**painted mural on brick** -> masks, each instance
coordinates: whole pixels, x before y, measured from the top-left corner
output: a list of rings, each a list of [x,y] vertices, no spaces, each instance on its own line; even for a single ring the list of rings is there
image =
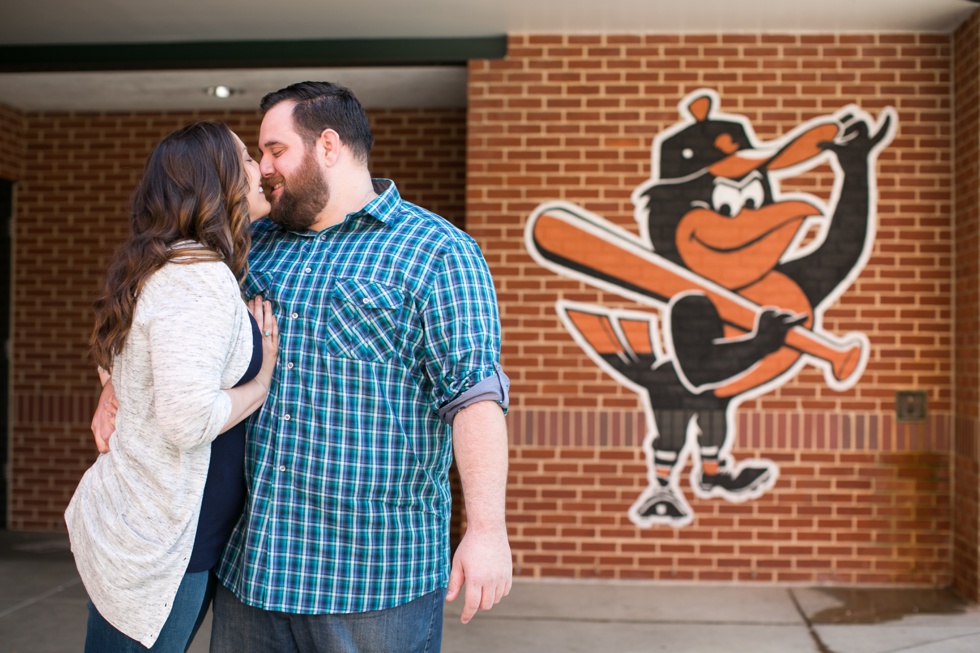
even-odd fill
[[[737,405],[774,390],[809,365],[822,369],[827,386],[838,391],[852,388],[862,375],[869,355],[869,341],[865,333],[832,334],[823,329],[823,314],[848,288],[866,264],[873,244],[876,224],[876,158],[894,135],[897,122],[893,108],[886,108],[875,118],[854,105],[809,121],[774,141],[760,141],[746,118],[721,112],[718,93],[704,88],[685,97],[679,104],[680,121],[653,138],[651,179],[631,191],[639,237],[578,205],[560,201],[543,203],[530,214],[525,233],[528,250],[543,267],[637,302],[642,310],[629,310],[558,300],[556,309],[561,321],[583,350],[613,379],[637,392],[647,415],[648,431],[644,444],[649,485],[628,511],[637,526],[667,525],[682,528],[695,518],[686,497],[688,489],[700,498],[741,502],[758,498],[777,483],[779,467],[768,459],[740,457],[734,448]],[[829,199],[780,190],[780,181],[803,175],[827,163],[836,178]],[[690,458],[692,469],[686,484],[680,476]]]

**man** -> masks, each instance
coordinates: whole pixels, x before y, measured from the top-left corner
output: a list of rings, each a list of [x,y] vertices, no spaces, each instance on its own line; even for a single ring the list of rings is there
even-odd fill
[[[491,277],[475,241],[439,217],[401,199],[392,181],[371,179],[367,163],[373,139],[363,108],[349,90],[331,83],[301,82],[265,96],[261,105],[264,115],[260,130],[261,170],[271,189],[272,217],[255,225],[246,295],[263,295],[273,302],[279,323],[279,361],[268,401],[250,423],[246,470],[250,490],[246,508],[216,572],[221,582],[215,595],[212,652],[285,651],[439,651],[443,600],[455,600],[465,583],[463,624],[480,609],[489,609],[510,591],[512,571],[504,514],[507,463],[506,410],[508,382],[499,365],[499,320]],[[455,450],[467,514],[467,528],[450,565],[448,534],[450,514],[448,471]]]

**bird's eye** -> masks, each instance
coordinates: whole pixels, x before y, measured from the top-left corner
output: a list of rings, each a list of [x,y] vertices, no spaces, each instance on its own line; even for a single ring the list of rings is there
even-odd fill
[[[756,179],[743,188],[740,193],[743,204],[746,208],[753,209],[757,209],[761,207],[765,199],[765,191],[760,180]]]
[[[742,210],[742,198],[738,189],[724,185],[719,185],[714,188],[712,195],[712,208],[719,214],[726,217],[731,217],[736,215]]]

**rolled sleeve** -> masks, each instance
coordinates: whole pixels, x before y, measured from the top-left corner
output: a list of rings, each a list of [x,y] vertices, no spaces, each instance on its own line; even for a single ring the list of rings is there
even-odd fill
[[[506,414],[509,404],[509,390],[510,382],[509,378],[497,364],[494,374],[477,383],[446,404],[439,408],[439,415],[443,422],[451,426],[457,413],[471,405],[483,401],[495,401]]]
[[[458,401],[472,389],[485,382],[475,394],[490,392],[496,383],[500,402],[506,397],[500,361],[500,324],[495,290],[488,267],[475,241],[467,237],[458,239],[445,253],[435,270],[430,293],[423,310],[426,347],[425,365],[433,386],[433,400],[443,420],[451,424],[451,416],[463,407]]]

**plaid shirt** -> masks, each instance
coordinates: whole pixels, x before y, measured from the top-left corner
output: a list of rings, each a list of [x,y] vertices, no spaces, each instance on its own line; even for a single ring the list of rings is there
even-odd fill
[[[304,614],[365,612],[397,606],[448,584],[449,564],[451,429],[437,416],[439,407],[494,373],[499,363],[500,330],[494,289],[486,263],[474,240],[431,212],[402,200],[393,182],[375,180],[388,185],[380,196],[339,224],[319,232],[289,233],[266,219],[254,226],[246,296],[262,293],[272,301],[281,332],[278,361],[268,400],[250,420],[246,464],[249,492],[245,513],[232,535],[218,570],[219,577],[244,603],[268,610]]]

